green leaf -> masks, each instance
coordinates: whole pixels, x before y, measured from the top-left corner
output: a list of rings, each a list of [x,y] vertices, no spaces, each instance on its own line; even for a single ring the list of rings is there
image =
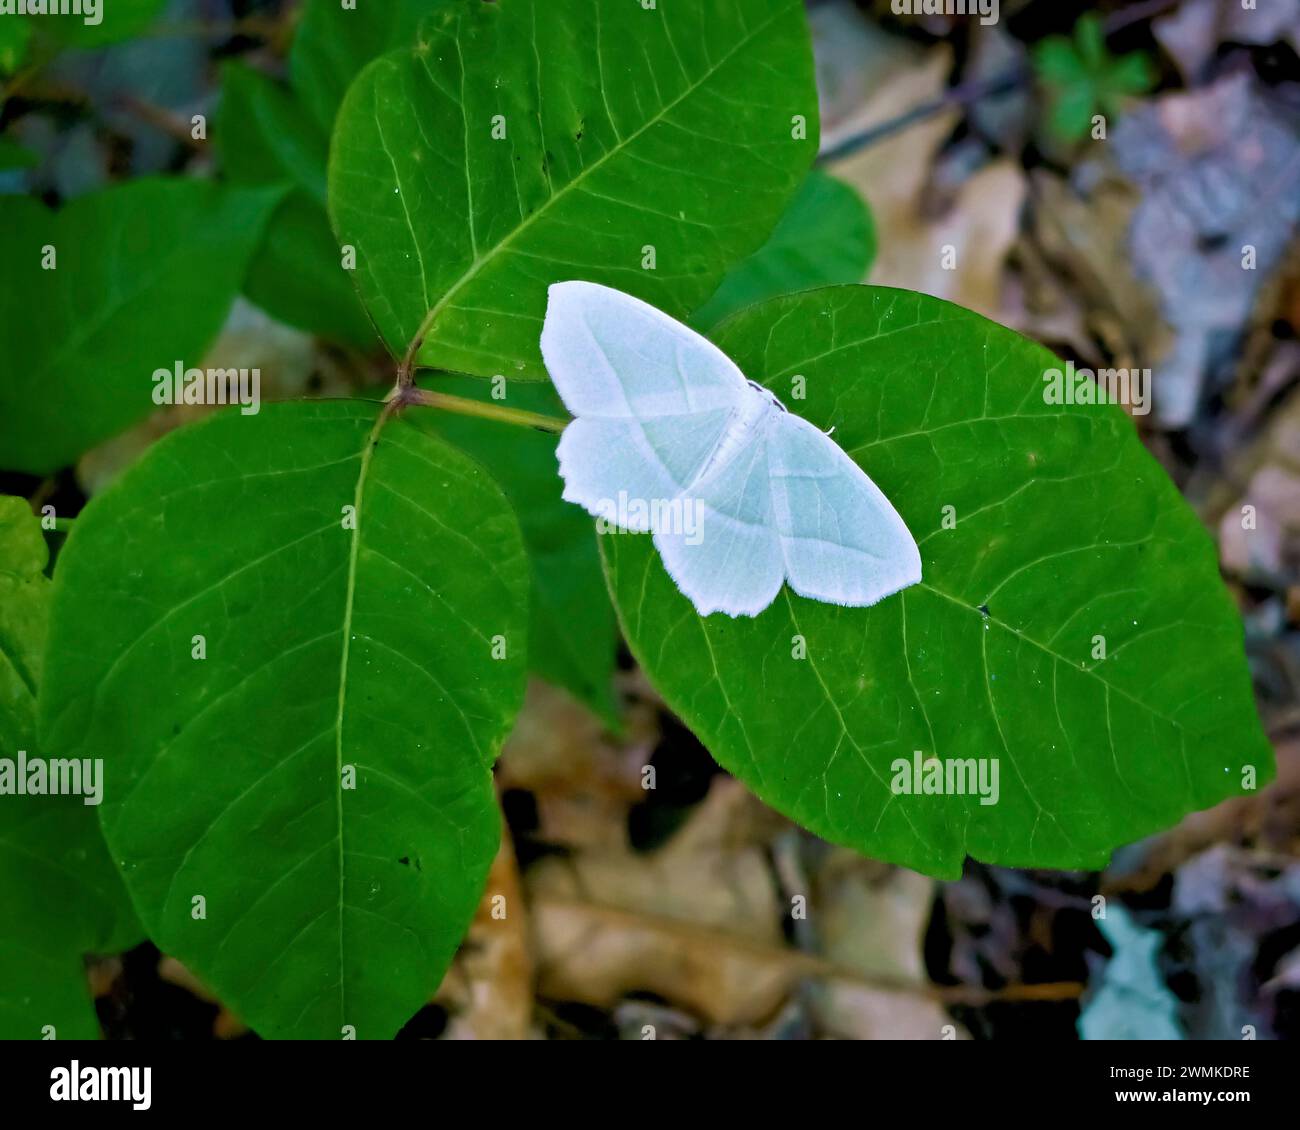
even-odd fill
[[[141,180],[77,199],[56,215],[28,198],[9,198],[0,214],[0,259],[6,263],[7,284],[0,298],[0,352],[5,358],[8,376],[0,385],[0,451],[6,468],[41,474],[58,469],[155,410],[153,373],[179,362],[195,367],[222,325],[269,211],[279,199],[279,190],[231,190],[198,180]],[[49,248],[53,249],[55,269],[46,269]]]
[[[1049,100],[1047,119],[1048,127],[1052,134],[1063,141],[1070,142],[1078,141],[1087,136],[1091,128],[1093,114],[1099,107],[1096,100],[1096,93],[1089,85],[1062,89]]]
[[[1106,49],[1103,22],[1094,12],[1081,17],[1075,26],[1073,40],[1058,36],[1049,37],[1035,46],[1032,55],[1035,72],[1046,97],[1046,125],[1049,134],[1061,141],[1073,144],[1088,135],[1094,114],[1104,113],[1113,117],[1121,111],[1126,96],[1144,93],[1154,85],[1157,76],[1152,61],[1140,51],[1116,57]]]
[[[1035,70],[1040,80],[1059,85],[1071,83],[1076,84],[1087,82],[1086,68],[1076,51],[1072,41],[1062,36],[1052,36],[1035,45],[1032,52],[1032,58]]]
[[[1105,45],[1105,33],[1101,18],[1095,13],[1085,13],[1078,20],[1074,28],[1074,41],[1077,47],[1079,59],[1086,71],[1097,74],[1106,68],[1112,58]]]
[[[273,80],[241,63],[230,63],[223,68],[221,106],[214,134],[226,175],[235,183],[258,185],[287,183],[305,190],[323,209],[326,197],[327,133],[320,130],[304,108]]]
[[[435,432],[478,459],[501,486],[519,518],[532,576],[529,662],[533,673],[567,690],[613,726],[620,725],[612,687],[617,647],[617,625],[604,582],[593,522],[582,510],[561,500],[563,485],[557,473],[557,436],[445,412],[422,412],[412,417],[416,425]],[[505,385],[505,406],[563,418],[566,412],[550,384],[515,382]],[[490,384],[476,378],[440,376],[421,383],[436,391],[493,403]]]
[[[361,304],[352,281],[342,266],[342,257],[324,209],[302,190],[291,191],[273,216],[248,269],[243,293],[259,307],[283,322],[332,341],[341,341],[366,351],[375,348],[377,334]]]
[[[1134,52],[1117,59],[1107,74],[1107,84],[1110,92],[1115,95],[1138,95],[1148,92],[1154,87],[1157,77],[1153,63],[1147,56],[1139,52]]]
[[[15,73],[23,62],[31,35],[32,25],[28,20],[16,18],[0,18],[0,76],[6,76]]]
[[[298,96],[326,136],[331,132],[348,86],[368,62],[394,49],[414,44],[421,23],[436,8],[452,4],[456,0],[361,0],[355,8],[346,9],[335,0],[307,0],[290,54],[290,81]]]
[[[818,171],[811,172],[766,244],[727,274],[717,292],[692,319],[697,326],[707,328],[746,306],[787,293],[828,285],[863,282],[875,256],[875,231],[865,202],[850,185]]]
[[[481,469],[455,450],[365,401],[324,401],[267,405],[257,417],[226,412],[164,438],[82,513],[61,555],[41,711],[50,749],[104,752],[108,781],[100,820],[149,933],[265,1037],[339,1038],[352,1025],[358,1038],[389,1038],[434,992],[476,908],[500,835],[491,766],[522,699],[526,656],[527,574],[517,524],[502,494]],[[345,527],[354,506],[357,532]],[[194,917],[199,895],[207,917]]]
[[[225,173],[233,182],[251,185],[281,185],[292,188],[272,218],[249,268],[244,291],[258,306],[284,322],[332,340],[340,340],[364,349],[374,345],[376,334],[360,302],[324,209],[328,137],[300,102],[273,80],[246,66],[232,63],[224,71],[221,109],[214,134]]]
[[[925,580],[871,608],[850,609],[803,599],[786,590],[757,619],[699,618],[666,575],[648,537],[616,534],[601,538],[611,588],[630,647],[666,700],[721,762],[767,802],[828,840],[938,876],[957,877],[965,855],[1007,866],[1094,868],[1114,849],[1244,789],[1243,768],[1252,765],[1260,785],[1272,774],[1272,755],[1256,717],[1237,611],[1219,579],[1214,546],[1118,407],[1045,404],[1044,372],[1062,364],[1043,348],[966,310],[923,295],[868,286],[813,291],[749,308],[717,329],[714,339],[746,372],[836,439],[893,502],[920,545]],[[925,759],[999,759],[998,803],[985,805],[977,795],[895,794],[896,761],[910,767],[915,750]],[[792,399],[795,375],[806,378],[806,400]],[[1106,658],[1093,658],[1100,635]]]
[[[0,916],[0,1039],[42,1039],[48,1025],[60,1039],[94,1039],[101,1035],[85,975],[83,955],[90,952],[112,952],[134,943],[140,934],[125,891],[107,853],[93,806],[85,805],[83,796],[4,795],[0,797],[0,897],[5,911]],[[43,756],[35,741],[36,691],[40,681],[50,598],[50,584],[44,573],[48,554],[39,524],[24,500],[0,495],[0,757],[15,763],[20,749],[33,759]]]
[[[70,46],[87,49],[98,48],[138,36],[152,25],[161,13],[168,0],[100,0],[96,23],[88,23],[85,18],[73,15],[33,17],[43,29],[47,29],[54,38]]]
[[[24,499],[0,495],[0,591],[5,599],[0,604],[0,743],[0,756],[12,756],[15,749],[33,740],[36,689],[39,683],[48,611],[49,581],[44,575],[49,555],[39,524]]]
[[[36,153],[9,138],[0,136],[0,171],[6,171],[25,168],[32,168],[39,164],[40,158]]]
[[[342,255],[324,207],[325,160],[335,116],[345,90],[366,63],[389,50],[413,42],[421,20],[436,6],[439,0],[363,0],[358,8],[344,8],[334,0],[308,0],[290,53],[290,90],[246,67],[233,66],[224,78],[223,119],[217,133],[227,170],[238,179],[253,183],[295,183],[298,187],[275,214],[250,269],[245,292],[257,304],[278,319],[320,336],[369,350],[378,338],[348,273],[342,268]]]
[[[538,344],[549,282],[578,277],[615,285],[682,317],[694,310],[715,290],[726,268],[761,245],[805,174],[817,148],[816,97],[806,23],[800,0],[720,0],[708,6],[667,4],[648,10],[634,3],[459,0],[428,20],[414,49],[392,53],[370,64],[350,88],[337,121],[331,154],[329,189],[331,215],[340,243],[357,246],[360,293],[390,350],[401,355],[418,340],[418,364],[478,374],[545,378]],[[806,138],[793,139],[798,115],[806,120]]]

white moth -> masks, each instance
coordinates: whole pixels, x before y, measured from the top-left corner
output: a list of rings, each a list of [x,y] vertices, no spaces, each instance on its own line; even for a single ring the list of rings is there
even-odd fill
[[[581,281],[551,285],[540,350],[554,383],[573,418],[557,448],[565,498],[614,526],[651,534],[669,575],[701,614],[756,615],[773,603],[785,581],[802,597],[848,606],[868,606],[922,579],[919,551],[904,522],[878,488],[829,436],[787,410],[771,392],[746,379],[730,359],[703,337],[646,303],[613,289]]]

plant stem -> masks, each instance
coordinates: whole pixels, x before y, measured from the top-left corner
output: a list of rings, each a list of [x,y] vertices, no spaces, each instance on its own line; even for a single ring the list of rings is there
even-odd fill
[[[413,386],[397,388],[393,401],[401,406],[416,405],[440,409],[457,414],[493,420],[503,423],[555,433],[562,432],[568,424],[567,420],[528,411],[427,390]]]

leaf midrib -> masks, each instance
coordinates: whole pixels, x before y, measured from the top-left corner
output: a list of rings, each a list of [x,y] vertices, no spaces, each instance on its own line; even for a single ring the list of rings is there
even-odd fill
[[[345,863],[342,785],[343,751],[343,729],[346,701],[352,622],[355,603],[356,581],[360,548],[364,494],[378,435],[389,419],[389,409],[385,407],[366,436],[353,497],[353,516],[355,523],[350,546],[343,619],[339,677],[338,706],[335,725],[336,769],[333,785],[336,802],[337,823],[338,907],[339,1001],[340,1025],[346,1024],[346,967],[344,953]]]
[[[406,351],[410,363],[419,363],[418,353],[441,313],[451,305],[452,301],[474,278],[518,237],[570,192],[614,156],[621,153],[648,130],[662,121],[685,100],[692,96],[717,74],[736,54],[756,39],[789,10],[788,5],[777,9],[770,17],[751,29],[694,82],[633,132],[620,139],[599,158],[553,195],[540,207],[519,223],[485,254],[476,256],[464,273],[449,287],[423,318]],[[470,175],[467,159],[465,174]]]

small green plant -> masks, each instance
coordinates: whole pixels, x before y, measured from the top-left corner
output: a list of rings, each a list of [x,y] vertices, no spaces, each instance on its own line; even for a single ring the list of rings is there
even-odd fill
[[[859,200],[811,170],[819,140],[812,58],[801,0],[722,0],[706,5],[564,0],[413,0],[348,8],[308,2],[293,46],[288,86],[231,65],[217,135],[222,182],[166,179],[110,188],[52,212],[30,199],[0,205],[0,255],[10,281],[0,298],[0,448],[7,469],[49,474],[171,399],[212,388],[189,376],[241,287],[275,315],[357,350],[383,345],[395,391],[385,398],[239,404],[164,437],[77,517],[49,582],[40,519],[10,499],[0,516],[0,754],[57,760],[103,770],[102,805],[78,797],[0,796],[0,962],[25,971],[0,980],[0,1031],[13,1037],[94,1032],[77,957],[147,937],[185,964],[264,1037],[390,1038],[436,989],[480,901],[501,828],[491,768],[520,708],[529,670],[565,687],[609,720],[618,625],[649,678],[717,759],[768,803],[828,840],[939,876],[957,876],[966,856],[1017,867],[1099,868],[1113,849],[1269,778],[1272,756],[1255,714],[1238,621],[1204,530],[1114,405],[1044,393],[1057,359],[1013,332],[937,298],[852,283],[864,275],[873,237]],[[701,617],[671,582],[647,537],[603,532],[562,497],[554,454],[563,419],[538,348],[548,285],[567,278],[606,283],[703,327],[746,374],[833,438],[891,498],[920,546],[925,580],[869,609],[810,602],[786,590],[757,618]],[[1096,38],[1080,40],[1077,60],[1102,59]],[[818,214],[842,237],[821,239]]]
[[[1051,136],[1068,145],[1081,140],[1093,130],[1096,114],[1112,119],[1120,114],[1127,100],[1151,90],[1155,82],[1155,71],[1152,61],[1141,51],[1118,56],[1111,54],[1106,46],[1101,17],[1091,13],[1081,17],[1075,26],[1072,38],[1054,36],[1044,40],[1034,48],[1032,56],[1035,76],[1048,97],[1045,124]]]

